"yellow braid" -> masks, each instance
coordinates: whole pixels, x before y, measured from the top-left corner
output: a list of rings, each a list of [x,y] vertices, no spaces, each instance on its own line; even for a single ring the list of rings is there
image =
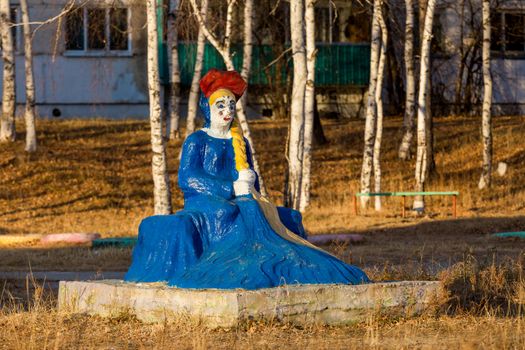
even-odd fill
[[[304,245],[331,255],[330,253],[326,252],[292,232],[282,223],[276,207],[268,198],[263,197],[256,191],[252,189],[252,194],[254,198],[258,203],[260,208],[269,224],[278,235],[287,240],[302,245]],[[232,137],[232,142],[234,151],[235,165],[237,171],[249,169],[249,165],[246,150],[246,144],[240,127],[235,119],[234,120],[230,130]]]
[[[230,130],[232,137],[232,142],[234,151],[235,165],[237,171],[249,169],[249,165],[247,157],[246,149],[246,145],[244,139],[241,128],[239,126],[236,120],[234,120]]]

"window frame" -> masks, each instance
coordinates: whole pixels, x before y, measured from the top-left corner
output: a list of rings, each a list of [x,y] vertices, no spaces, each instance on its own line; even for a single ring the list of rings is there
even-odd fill
[[[505,18],[507,14],[521,15],[525,18],[525,10],[521,9],[503,8],[497,8],[492,10],[495,16],[500,16],[500,26],[499,30],[501,33],[500,39],[502,42],[501,49],[497,50],[493,50],[491,46],[491,56],[495,58],[521,59],[525,59],[525,34],[523,40],[523,44],[524,48],[522,51],[510,50],[506,50],[506,42],[505,40],[507,31],[506,18]],[[494,31],[494,27],[491,20],[491,31]],[[524,34],[525,32],[525,19],[524,21]]]
[[[81,8],[82,12],[83,30],[83,50],[72,50],[65,47],[63,55],[70,57],[102,57],[106,56],[113,57],[129,57],[133,55],[132,36],[132,31],[130,30],[131,20],[131,7],[127,6],[119,6],[115,7],[103,6],[85,6]],[[128,48],[125,50],[111,50],[111,38],[110,31],[111,27],[110,10],[115,8],[127,10],[127,38]],[[104,9],[105,21],[104,25],[106,44],[104,49],[89,49],[88,46],[89,39],[88,38],[89,31],[88,24],[88,16],[87,11],[91,9]],[[64,43],[66,46],[65,37],[67,28],[64,20]]]
[[[327,22],[322,24],[327,24],[327,26],[324,26],[320,29],[319,23],[316,21],[315,25],[316,25],[315,35],[317,36],[319,30],[326,30],[327,39],[326,41],[314,39],[316,44],[337,44],[342,42],[338,40],[334,40],[334,21],[336,18],[338,22],[340,15],[336,6],[332,2],[328,2],[328,4],[322,4],[316,3],[314,9],[314,18],[317,19],[316,17],[318,13],[321,14],[321,11],[327,11]]]

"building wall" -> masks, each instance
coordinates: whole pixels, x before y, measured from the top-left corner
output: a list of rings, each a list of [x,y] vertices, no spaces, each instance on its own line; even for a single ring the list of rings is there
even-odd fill
[[[126,52],[93,52],[79,53],[66,50],[64,39],[65,22],[63,16],[61,21],[57,20],[41,26],[33,25],[34,35],[33,46],[37,109],[40,117],[49,117],[58,113],[63,117],[106,117],[111,118],[146,117],[148,112],[148,102],[146,64],[146,47],[145,6],[140,0],[112,1],[90,1],[86,6],[105,6],[109,5],[130,7],[129,31],[131,35],[130,50]],[[31,22],[43,22],[59,15],[68,2],[64,0],[29,0]],[[17,49],[16,56],[17,98],[20,113],[25,102],[23,37],[21,27],[17,32]],[[19,6],[18,1],[12,1],[12,6]]]
[[[476,39],[477,31],[481,29],[481,0],[472,0],[472,13],[467,5],[464,15],[466,18],[463,36],[461,36],[461,19],[459,15],[458,3],[442,0],[435,20],[441,25],[440,46],[444,52],[434,53],[433,74],[434,90],[438,92],[438,97],[442,97],[441,103],[450,105],[444,107],[450,109],[455,100],[456,88],[461,58],[460,49],[462,43],[464,48],[471,46]],[[493,113],[498,114],[525,114],[525,53],[502,54],[492,51],[491,56],[491,68],[493,80]],[[525,7],[514,1],[502,1],[498,9],[509,9],[523,13]],[[480,66],[474,66],[477,73],[473,75],[479,80],[475,87],[475,93],[482,97],[483,86]],[[472,112],[479,115],[481,106],[476,106]],[[472,18],[474,23],[474,29],[468,23]],[[478,59],[481,64],[481,51],[478,51]]]
[[[62,117],[84,117],[135,118],[146,117],[148,113],[148,103],[146,65],[146,30],[145,5],[143,0],[92,0],[88,2],[78,1],[86,6],[125,6],[130,8],[130,26],[131,46],[130,51],[118,54],[96,53],[79,54],[66,51],[64,40],[65,22],[63,17],[42,25],[34,24],[34,66],[37,106],[40,116],[49,117],[58,114]],[[434,90],[438,91],[440,99],[436,104],[441,103],[448,109],[453,104],[459,63],[458,47],[461,41],[458,28],[460,24],[456,2],[440,0],[442,37],[447,53],[435,56],[433,63]],[[494,83],[494,112],[498,114],[525,114],[525,56],[511,57],[493,56],[492,63]],[[364,92],[361,86],[333,86],[318,90],[318,103],[322,114],[336,114],[345,117],[361,116]],[[348,6],[338,0],[338,27],[333,36],[334,41],[346,42],[361,41],[363,37],[355,38],[344,31],[349,28],[365,26],[359,18],[367,15],[366,8]],[[45,22],[59,15],[69,0],[29,0],[31,22]],[[16,39],[18,48],[16,56],[17,96],[20,112],[25,101],[23,44],[22,29],[18,26]],[[254,116],[260,115],[263,109],[268,108],[257,96],[250,96],[250,114]],[[389,20],[404,23],[402,16],[404,1],[398,1],[397,10],[391,14],[401,17]],[[394,40],[396,56],[402,57],[402,46],[402,40]],[[508,1],[503,4],[508,8],[522,8],[521,2]],[[340,75],[337,69],[330,69],[326,74]],[[481,7],[481,0],[473,0],[476,9]],[[329,6],[330,2],[322,0],[318,6]],[[470,40],[468,29],[462,41]],[[355,67],[355,63],[349,62],[342,67]],[[12,6],[19,6],[18,0],[11,0]],[[482,90],[482,85],[478,85],[478,93]],[[361,57],[360,62],[367,61]]]

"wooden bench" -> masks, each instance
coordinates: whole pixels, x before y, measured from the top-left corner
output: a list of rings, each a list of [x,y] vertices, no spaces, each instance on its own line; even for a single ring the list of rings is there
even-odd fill
[[[402,216],[405,217],[406,197],[425,196],[452,196],[452,213],[454,218],[458,217],[457,216],[457,197],[460,193],[457,191],[446,191],[442,192],[435,191],[431,192],[381,192],[373,193],[375,192],[365,193],[356,193],[354,197],[354,209],[355,215],[358,215],[357,198],[360,197],[374,197],[378,196],[391,197],[402,197],[402,206],[403,204],[402,212]]]

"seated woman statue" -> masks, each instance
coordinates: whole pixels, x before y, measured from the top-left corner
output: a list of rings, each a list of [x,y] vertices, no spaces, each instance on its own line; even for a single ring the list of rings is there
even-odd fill
[[[184,194],[184,209],[173,215],[147,217],[140,225],[138,242],[133,253],[133,261],[125,277],[129,282],[149,282],[166,281],[168,285],[181,288],[254,289],[273,287],[288,284],[357,284],[370,282],[365,273],[358,268],[347,264],[308,242],[301,221],[301,215],[296,211],[285,208],[277,208],[259,193],[258,177],[254,171],[249,143],[243,136],[234,119],[236,102],[246,90],[246,83],[237,72],[211,69],[202,79],[200,85],[202,91],[200,105],[205,121],[204,128],[189,135],[184,142],[178,176],[178,183]]]

